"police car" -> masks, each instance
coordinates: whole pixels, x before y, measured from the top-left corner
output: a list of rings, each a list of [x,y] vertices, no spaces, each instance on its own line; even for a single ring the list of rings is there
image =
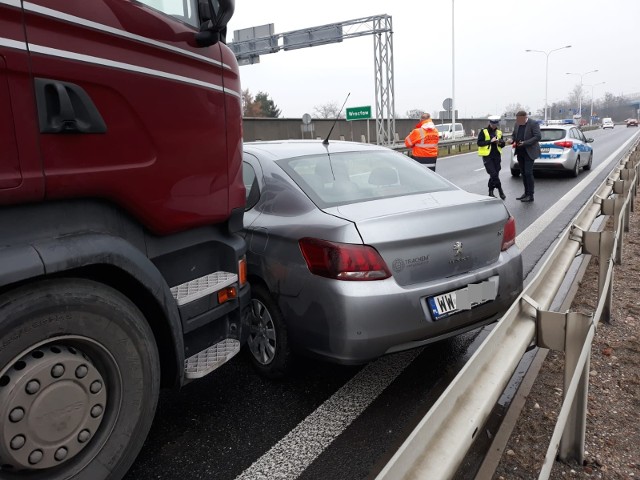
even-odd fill
[[[581,169],[590,170],[592,165],[593,155],[593,148],[589,144],[595,140],[588,138],[574,125],[549,125],[541,127],[541,139],[540,143],[541,153],[540,158],[534,161],[534,171],[560,171],[569,172],[572,176],[577,177]],[[520,168],[512,148],[510,166],[511,174],[516,177],[520,175]]]

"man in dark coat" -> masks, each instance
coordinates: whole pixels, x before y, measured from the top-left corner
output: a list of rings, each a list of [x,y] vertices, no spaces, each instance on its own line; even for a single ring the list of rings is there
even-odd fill
[[[534,161],[540,157],[541,153],[539,143],[541,139],[541,132],[538,123],[528,118],[527,112],[523,111],[519,111],[516,115],[516,124],[512,136],[512,146],[515,150],[515,154],[519,165],[523,180],[524,188],[524,193],[516,199],[525,202],[534,202],[534,189],[533,166]]]

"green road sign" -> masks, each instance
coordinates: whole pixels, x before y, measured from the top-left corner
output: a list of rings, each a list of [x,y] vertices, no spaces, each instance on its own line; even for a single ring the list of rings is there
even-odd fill
[[[362,106],[360,107],[346,108],[346,119],[347,121],[367,119],[371,119],[371,106]]]

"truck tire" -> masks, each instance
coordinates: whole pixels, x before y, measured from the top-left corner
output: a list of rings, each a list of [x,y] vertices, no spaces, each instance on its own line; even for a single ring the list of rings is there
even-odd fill
[[[118,291],[94,281],[75,279],[52,279],[25,286],[0,296],[0,480],[27,479],[32,480],[114,480],[122,478],[137,456],[151,425],[157,403],[160,380],[159,358],[152,331],[138,308]]]

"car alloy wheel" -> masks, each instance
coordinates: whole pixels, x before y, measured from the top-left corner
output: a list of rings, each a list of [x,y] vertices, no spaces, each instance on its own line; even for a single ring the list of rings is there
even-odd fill
[[[578,177],[580,170],[580,159],[579,155],[576,159],[574,167],[571,173],[573,177]]]
[[[263,375],[270,378],[280,378],[287,374],[290,368],[292,355],[289,346],[287,328],[282,313],[267,288],[259,284],[252,284],[252,297],[250,305],[250,329],[247,344],[251,360],[255,368]]]
[[[587,165],[586,165],[582,168],[587,171],[591,169],[592,168],[593,152],[591,152]]]

